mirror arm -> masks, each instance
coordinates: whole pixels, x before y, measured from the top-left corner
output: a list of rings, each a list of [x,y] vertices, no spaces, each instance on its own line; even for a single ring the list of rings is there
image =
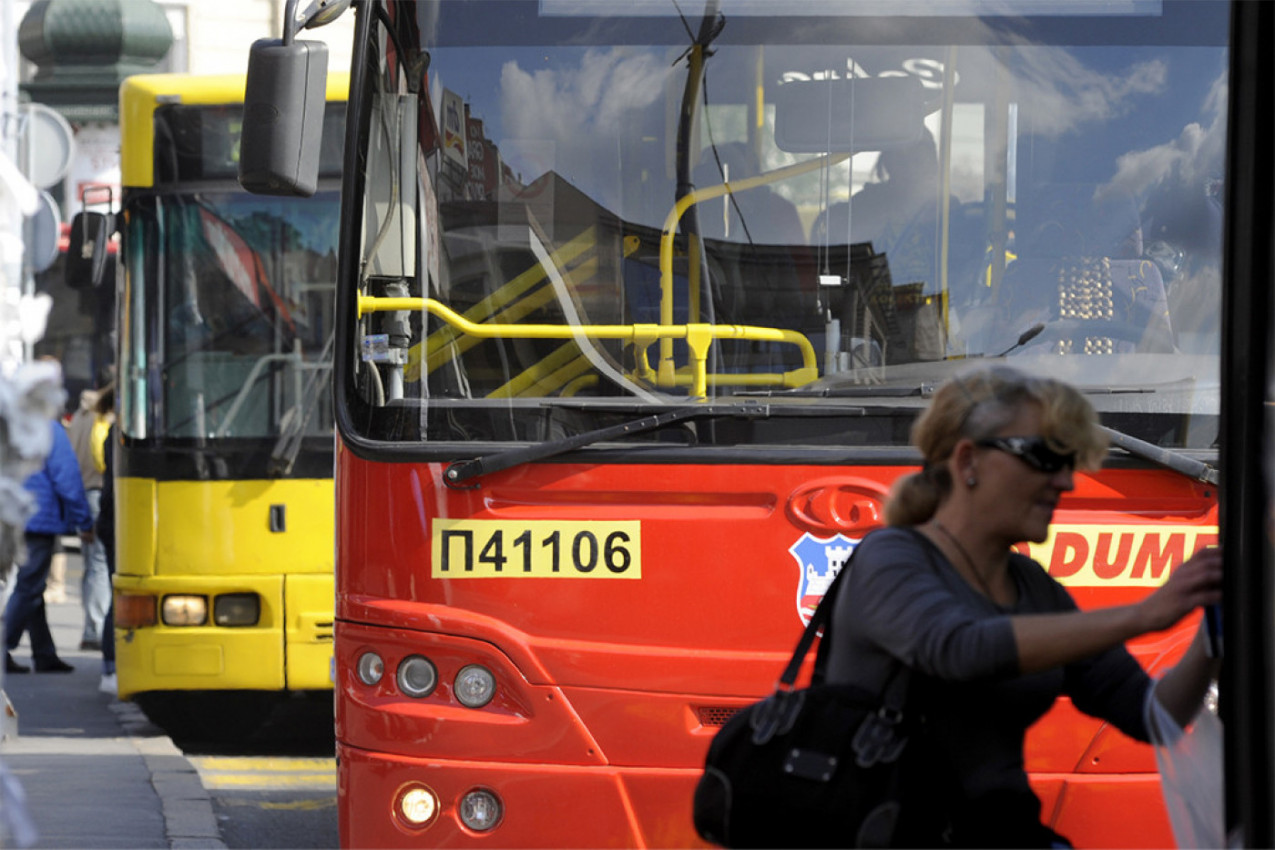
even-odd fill
[[[312,0],[303,12],[297,13],[298,0],[285,0],[282,41],[284,45],[291,45],[298,30],[314,28],[328,24],[340,16],[351,4],[351,0]]]
[[[293,44],[296,32],[301,28],[298,24],[298,19],[296,13],[296,9],[298,0],[285,0],[283,19],[282,36],[282,44],[286,46]]]

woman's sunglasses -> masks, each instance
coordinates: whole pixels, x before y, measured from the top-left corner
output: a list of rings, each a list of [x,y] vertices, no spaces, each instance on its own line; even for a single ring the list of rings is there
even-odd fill
[[[976,441],[977,446],[996,449],[1011,454],[1035,470],[1045,473],[1055,473],[1065,468],[1075,470],[1076,453],[1059,453],[1051,449],[1044,437],[1026,437],[1012,436],[987,438]]]

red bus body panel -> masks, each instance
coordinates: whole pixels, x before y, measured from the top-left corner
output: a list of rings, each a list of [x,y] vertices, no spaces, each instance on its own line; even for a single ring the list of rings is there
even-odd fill
[[[691,796],[711,737],[732,712],[768,693],[801,631],[802,541],[856,540],[883,522],[882,506],[892,481],[909,468],[880,466],[535,464],[483,477],[474,489],[452,489],[442,483],[443,464],[370,462],[338,448],[336,691],[342,846],[360,847],[440,845],[685,847],[702,845],[691,824]],[[1136,601],[1190,551],[1216,541],[1217,503],[1213,489],[1168,471],[1116,469],[1078,478],[1055,516],[1055,540],[1031,553],[1068,578],[1079,605],[1089,607]],[[1173,845],[1152,751],[1063,702],[1029,732],[1025,758],[1050,823],[1080,846],[1160,847]],[[513,532],[535,522],[536,536],[498,546],[478,532],[468,555],[453,537],[449,573],[503,569],[490,577],[434,578],[437,530],[453,520],[484,520]],[[594,539],[575,531],[576,552],[552,576],[528,575],[517,560],[557,529],[578,530],[597,523]],[[489,835],[470,832],[455,817],[459,795],[478,787],[494,790],[504,803],[503,820]],[[386,808],[407,783],[424,784],[439,795],[442,812],[424,830],[408,827]],[[476,662],[496,674],[497,697],[482,709],[467,709],[455,699],[451,682],[458,669]],[[440,684],[431,696],[413,700],[396,692],[393,672],[403,656],[421,654],[435,663]],[[1140,661],[1152,671],[1177,657],[1191,631],[1186,627],[1130,644]],[[369,649],[385,659],[383,681],[368,687],[354,674],[357,659]],[[590,547],[609,533],[626,548],[603,557]]]

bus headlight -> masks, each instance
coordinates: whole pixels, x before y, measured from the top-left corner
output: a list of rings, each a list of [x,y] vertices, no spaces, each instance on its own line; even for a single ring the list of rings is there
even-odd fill
[[[255,593],[218,594],[214,601],[214,621],[216,625],[232,627],[256,625],[260,619],[260,597]]]
[[[495,678],[491,671],[479,665],[468,665],[460,670],[455,679],[454,688],[457,700],[467,707],[472,708],[481,708],[491,701],[495,692]]]
[[[422,698],[430,695],[434,690],[438,681],[436,669],[428,659],[418,655],[412,655],[404,659],[398,666],[396,680],[399,688],[404,694],[416,698]]]
[[[360,656],[356,664],[356,673],[360,681],[369,686],[377,685],[382,679],[384,672],[384,661],[376,652],[367,651]]]
[[[463,824],[470,829],[477,832],[489,831],[499,824],[503,814],[503,805],[494,792],[486,789],[473,789],[462,797],[458,809],[459,816]]]
[[[206,624],[208,612],[207,598],[199,595],[172,594],[163,597],[161,605],[161,618],[164,624],[171,626],[200,626]]]
[[[410,785],[399,794],[395,808],[397,815],[407,825],[414,828],[421,828],[430,824],[436,817],[440,808],[438,798],[432,790],[426,787],[418,785]]]

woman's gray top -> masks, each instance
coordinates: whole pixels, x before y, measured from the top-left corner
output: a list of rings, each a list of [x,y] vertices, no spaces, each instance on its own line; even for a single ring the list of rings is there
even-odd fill
[[[1011,608],[1001,608],[971,587],[930,540],[912,529],[889,528],[871,533],[859,545],[834,603],[826,671],[827,682],[854,684],[878,694],[899,660],[912,668],[911,695],[920,698],[933,739],[949,759],[967,800],[1019,798],[1034,801],[1024,770],[1023,747],[1025,731],[1064,694],[1083,712],[1107,720],[1135,739],[1148,741],[1142,708],[1151,679],[1122,645],[1082,661],[1040,673],[1021,675],[1009,617],[1013,615],[1072,611],[1078,609],[1068,592],[1035,561],[1013,552],[1009,569],[1018,589],[1018,602]]]

